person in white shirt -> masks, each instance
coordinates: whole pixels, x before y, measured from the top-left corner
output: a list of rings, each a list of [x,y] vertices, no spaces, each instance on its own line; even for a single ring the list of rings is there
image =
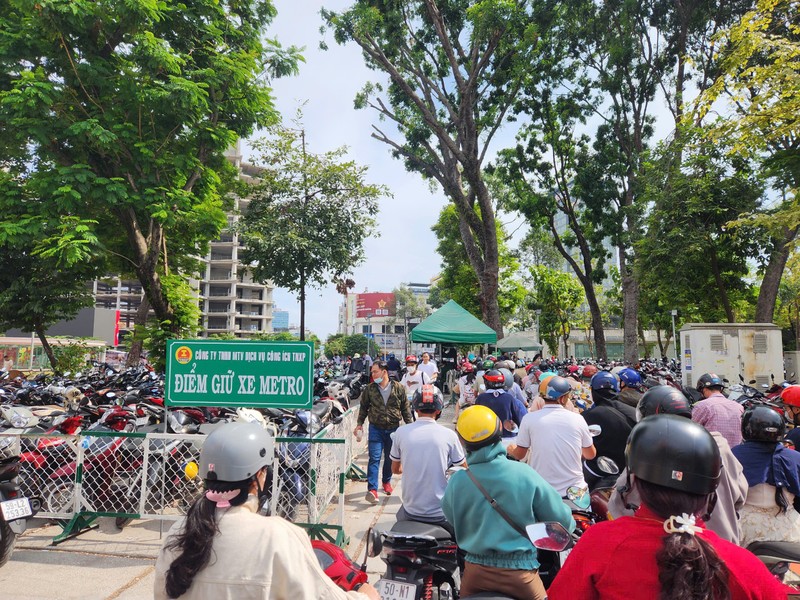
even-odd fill
[[[422,354],[422,363],[418,365],[418,370],[424,373],[429,377],[431,381],[436,381],[439,372],[435,362],[432,361],[429,353],[426,352]]]
[[[567,494],[567,488],[574,487],[587,488],[583,473],[582,458],[589,460],[596,457],[596,451],[586,420],[576,413],[566,409],[565,405],[572,391],[569,381],[559,376],[554,376],[548,381],[544,397],[545,404],[542,409],[526,414],[522,420],[516,443],[508,448],[508,454],[521,461],[527,456],[528,464],[563,496]]]
[[[458,417],[461,409],[474,404],[478,395],[476,383],[476,374],[474,366],[468,362],[461,366],[463,375],[459,378],[455,387],[455,391],[459,394],[459,399],[455,407],[455,415],[452,423],[457,423]]]
[[[258,514],[260,502],[265,498],[266,470],[270,460],[268,449],[272,443],[269,434],[256,423],[232,422],[215,429],[206,440],[200,453],[199,472],[204,481],[204,491],[190,507],[186,519],[176,523],[166,537],[156,562],[153,596],[156,600],[179,598],[183,600],[217,600],[291,598],[295,600],[381,600],[377,590],[369,584],[363,584],[358,591],[344,592],[326,575],[314,553],[307,534],[303,530],[279,517],[265,517]]]
[[[421,388],[423,384],[432,383],[431,377],[427,375],[418,369],[418,363],[416,355],[408,355],[405,360],[406,372],[400,382],[406,390],[407,398],[411,401],[415,392]]]
[[[412,405],[418,416],[415,422],[401,426],[392,435],[393,440],[391,454],[393,474],[402,474],[401,498],[403,502],[396,515],[397,521],[410,520],[436,524],[453,533],[452,528],[445,518],[441,505],[448,481],[445,473],[451,466],[461,466],[465,464],[464,451],[454,431],[436,423],[444,404],[442,392],[432,384],[427,384],[414,394]]]

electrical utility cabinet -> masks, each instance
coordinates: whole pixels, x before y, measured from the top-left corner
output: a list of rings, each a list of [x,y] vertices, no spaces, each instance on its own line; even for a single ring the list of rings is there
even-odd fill
[[[777,382],[783,381],[783,357],[781,328],[771,323],[691,323],[683,326],[680,331],[680,336],[682,355],[682,381],[685,386],[695,387],[697,379],[704,373],[714,373],[729,381],[731,386],[738,383],[740,373],[746,383],[755,380],[758,388],[763,384],[770,385],[772,374]]]

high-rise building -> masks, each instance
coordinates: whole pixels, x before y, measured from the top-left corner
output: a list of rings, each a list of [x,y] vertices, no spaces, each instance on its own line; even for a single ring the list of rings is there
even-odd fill
[[[235,198],[233,209],[228,215],[228,226],[215,241],[211,242],[209,252],[205,257],[201,280],[192,280],[193,287],[197,290],[201,319],[199,337],[206,337],[215,334],[232,334],[238,337],[246,337],[249,333],[272,332],[273,286],[254,282],[250,273],[239,259],[240,243],[236,227],[241,215],[248,211],[249,199]],[[141,284],[136,280],[127,280],[112,277],[94,281],[93,288],[97,307],[120,310],[120,329],[131,329],[144,295]],[[260,169],[243,162],[238,143],[227,152],[227,157],[239,170],[241,180],[251,182],[257,179]]]
[[[273,318],[272,321],[272,325],[273,331],[277,332],[284,331],[289,331],[289,311],[273,309],[272,314]]]

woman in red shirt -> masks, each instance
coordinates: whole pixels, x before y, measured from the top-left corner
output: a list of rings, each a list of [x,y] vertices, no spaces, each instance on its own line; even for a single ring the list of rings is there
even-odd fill
[[[676,415],[656,415],[644,419],[633,429],[626,448],[627,463],[632,482],[641,495],[642,505],[633,516],[596,524],[585,533],[568,558],[548,591],[549,600],[575,599],[632,600],[769,600],[786,599],[793,590],[779,582],[753,554],[724,540],[705,528],[701,516],[712,512],[716,500],[715,491],[720,478],[721,462],[718,446],[702,426]]]

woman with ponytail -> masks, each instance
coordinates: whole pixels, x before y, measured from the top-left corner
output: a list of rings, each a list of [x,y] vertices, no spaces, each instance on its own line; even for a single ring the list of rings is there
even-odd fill
[[[380,600],[377,590],[365,583],[358,592],[344,592],[321,569],[305,531],[278,517],[264,517],[257,514],[265,495],[266,470],[271,439],[261,427],[253,423],[236,422],[223,425],[208,436],[201,451],[199,473],[205,482],[205,491],[190,508],[184,521],[176,523],[167,536],[157,560],[154,593],[155,599],[214,600],[252,599],[333,600]]]
[[[641,498],[641,505],[634,515],[594,525],[582,536],[548,591],[548,599],[659,600],[784,600],[793,590],[779,582],[756,557],[747,551],[724,540],[705,527],[704,522],[713,510],[722,467],[719,449],[713,438],[702,426],[676,415],[661,414],[644,418],[631,432],[626,449],[629,478],[628,489],[635,488]]]

